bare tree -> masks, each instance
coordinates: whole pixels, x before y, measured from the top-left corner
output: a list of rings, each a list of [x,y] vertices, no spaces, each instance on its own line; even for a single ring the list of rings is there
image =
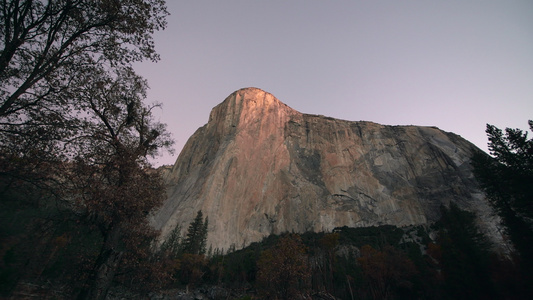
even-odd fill
[[[95,264],[91,278],[90,289],[82,295],[88,299],[104,299],[110,285],[125,253],[134,253],[142,246],[146,246],[146,240],[154,237],[156,233],[148,224],[147,215],[161,204],[165,197],[165,191],[158,173],[149,168],[147,157],[155,155],[159,149],[171,147],[172,141],[164,125],[153,121],[151,111],[155,106],[147,106],[143,104],[146,90],[146,82],[139,77],[129,68],[115,70],[113,77],[105,70],[94,69],[93,74],[76,93],[81,96],[80,105],[86,114],[79,122],[83,133],[72,137],[66,144],[66,148],[74,155],[72,169],[68,174],[68,183],[72,183],[73,209],[91,220],[99,229],[104,239],[100,254]]]
[[[146,244],[156,233],[148,226],[147,215],[159,206],[165,195],[159,175],[149,168],[148,157],[157,155],[159,150],[171,147],[172,141],[164,125],[153,120],[152,111],[159,105],[145,105],[147,83],[132,70],[131,63],[145,59],[157,61],[152,35],[155,31],[165,29],[167,13],[164,0],[1,0],[0,8],[0,177],[27,181],[46,186],[60,197],[72,212],[98,227],[104,239],[100,253],[92,271],[88,290],[80,296],[92,299],[103,299],[121,263],[136,263],[134,256],[146,251]]]
[[[1,98],[0,117],[20,114],[34,107],[42,107],[44,102],[55,102],[57,94],[68,89],[77,72],[83,71],[86,66],[104,62],[114,65],[122,65],[147,58],[156,61],[158,57],[154,49],[152,33],[165,27],[166,8],[163,1],[157,0],[66,0],[48,1],[26,0],[3,0],[0,9],[0,37],[3,43],[3,48],[0,54],[0,94]]]
[[[145,59],[157,61],[152,35],[155,31],[165,29],[167,13],[164,0],[57,0],[53,1],[31,0],[1,0],[0,5],[0,138],[0,152],[7,162],[23,161],[26,166],[35,165],[48,160],[57,160],[65,154],[63,139],[72,135],[73,131],[79,130],[79,98],[76,94],[86,78],[92,76],[94,65],[108,70],[118,66],[128,66],[133,62]],[[2,166],[2,173],[19,169],[20,165],[7,165]]]

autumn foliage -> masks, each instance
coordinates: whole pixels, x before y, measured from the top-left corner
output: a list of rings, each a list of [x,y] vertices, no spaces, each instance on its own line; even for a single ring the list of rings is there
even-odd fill
[[[266,298],[279,299],[294,299],[306,294],[309,287],[310,272],[307,260],[306,249],[301,240],[300,236],[292,234],[290,235],[282,236],[274,247],[263,252],[260,257],[257,263],[258,269],[257,281],[261,291]]]
[[[361,256],[357,260],[360,265],[364,281],[364,286],[362,290],[373,299],[394,299],[398,295],[402,295],[409,296],[413,287],[412,280],[413,275],[416,274],[416,268],[411,260],[404,254],[391,246],[386,246],[380,251],[373,248],[369,245],[366,245],[361,248]]]

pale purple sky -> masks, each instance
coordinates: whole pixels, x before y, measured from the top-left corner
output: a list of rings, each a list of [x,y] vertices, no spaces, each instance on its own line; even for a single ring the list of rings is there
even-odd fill
[[[400,1],[250,0],[209,1],[191,0],[171,1],[167,3],[170,14],[167,29],[155,35],[156,47],[161,56],[161,62],[136,64],[136,70],[149,81],[149,101],[161,101],[164,106],[158,117],[167,124],[176,142],[174,156],[166,155],[155,161],[156,165],[173,164],[186,141],[196,130],[207,122],[211,109],[236,90],[245,87],[257,87],[271,93],[284,103],[303,113],[320,114],[336,118],[355,121],[364,120],[389,125],[417,125],[434,126],[460,135],[486,151],[485,123],[490,123],[502,128],[509,127],[527,129],[527,119],[533,119],[533,1],[493,0]]]

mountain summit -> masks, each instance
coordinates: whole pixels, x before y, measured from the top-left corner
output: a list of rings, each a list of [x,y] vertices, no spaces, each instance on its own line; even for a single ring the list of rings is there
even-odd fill
[[[318,115],[303,114],[285,105],[271,94],[256,88],[245,88],[234,92],[212,110],[207,124],[200,128],[190,137],[172,169],[165,177],[168,184],[168,199],[154,218],[153,223],[165,236],[178,224],[185,229],[200,209],[209,219],[208,245],[218,249],[240,248],[271,234],[287,232],[329,231],[342,226],[357,227],[389,224],[399,226],[426,224],[436,221],[440,215],[440,206],[455,202],[459,207],[477,213],[485,231],[494,238],[497,234],[495,224],[490,218],[491,210],[473,175],[469,157],[479,149],[459,136],[433,127],[409,126],[386,126],[371,122],[339,120]]]

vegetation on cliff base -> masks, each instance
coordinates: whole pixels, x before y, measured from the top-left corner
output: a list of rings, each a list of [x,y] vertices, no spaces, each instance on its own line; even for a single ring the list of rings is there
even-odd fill
[[[515,289],[525,281],[519,276],[517,266],[494,248],[478,230],[474,214],[461,210],[453,204],[448,208],[441,207],[443,218],[431,228],[421,226],[406,228],[398,228],[390,225],[364,228],[338,228],[332,233],[284,234],[280,236],[270,236],[259,243],[255,243],[243,249],[225,254],[215,253],[205,267],[204,284],[223,286],[229,289],[244,292],[251,297],[259,299],[297,299],[302,298],[327,299],[522,299],[528,295],[527,291]],[[279,281],[291,283],[288,287]],[[436,236],[432,241],[430,234]]]
[[[155,292],[161,289],[193,289],[208,285],[225,289],[224,297],[248,295],[249,299],[293,299],[301,297],[335,297],[339,299],[520,299],[529,296],[523,288],[526,283],[516,265],[491,249],[476,227],[475,216],[453,205],[449,208],[442,207],[443,218],[431,228],[423,227],[398,228],[390,225],[364,228],[337,228],[333,233],[315,233],[274,235],[240,250],[223,253],[217,248],[208,255],[186,253],[183,241],[189,232],[180,237],[176,245],[167,244],[131,265],[125,263],[118,269],[114,284],[142,293]],[[40,285],[46,293],[61,299],[68,299],[79,292],[81,279],[89,277],[91,268],[98,256],[103,237],[88,223],[80,223],[52,207],[47,210],[35,207],[32,201],[26,203],[16,195],[9,194],[10,201],[2,202],[0,213],[3,244],[0,278],[3,295],[9,295],[13,288],[20,290],[25,279],[48,283]]]

